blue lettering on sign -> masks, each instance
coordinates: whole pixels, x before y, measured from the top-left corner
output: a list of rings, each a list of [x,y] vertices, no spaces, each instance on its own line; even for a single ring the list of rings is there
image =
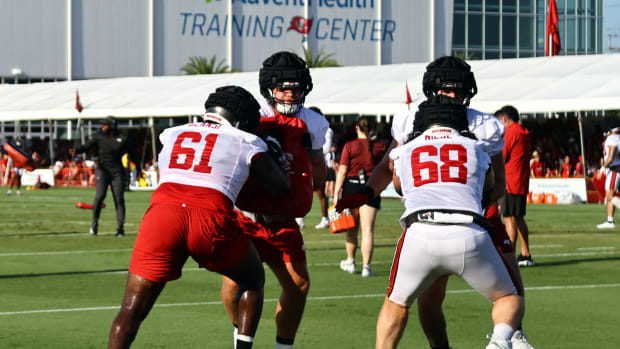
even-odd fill
[[[340,40],[340,38],[336,36],[334,34],[342,29],[339,27],[340,22],[342,22],[342,18],[334,18],[332,25],[332,28],[330,38],[332,40]]]
[[[195,33],[195,29],[198,28],[199,28],[201,37],[204,34],[202,26],[205,24],[206,20],[206,16],[203,14],[196,14],[194,17],[194,19],[192,29],[192,37]]]
[[[397,27],[395,21],[390,19],[383,20],[358,18],[323,18],[314,18],[309,27],[310,29],[308,36],[313,36],[318,40],[329,40],[338,41],[342,40],[355,41],[394,41]],[[230,29],[235,36],[246,37],[280,38],[283,34],[300,35],[294,30],[286,30],[286,24],[290,25],[295,17],[287,19],[281,16],[233,15]],[[204,13],[181,12],[181,35],[202,36],[227,36],[229,16],[216,14],[209,15]],[[246,0],[250,1],[270,1],[268,0]],[[349,1],[365,1],[363,0],[345,0]],[[315,0],[319,2],[328,0]]]

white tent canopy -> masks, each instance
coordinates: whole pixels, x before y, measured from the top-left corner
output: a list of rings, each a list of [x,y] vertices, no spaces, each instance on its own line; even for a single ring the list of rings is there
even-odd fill
[[[91,119],[112,115],[120,118],[159,117],[201,115],[204,110],[203,104],[208,94],[219,86],[233,84],[243,86],[258,97],[258,72],[209,75],[117,78],[22,85],[0,85],[0,121],[31,120]],[[536,113],[593,110],[620,110],[620,54],[601,55],[544,57],[480,61],[470,61],[480,92],[472,99],[471,107],[491,113],[506,104],[512,104],[523,113]],[[412,109],[422,100],[421,83],[426,64],[414,63],[377,66],[361,66],[311,69],[315,89],[307,96],[306,105],[320,107],[325,114],[377,114],[390,115],[406,109],[406,83],[414,100]],[[74,108],[77,90],[84,109],[81,114]]]

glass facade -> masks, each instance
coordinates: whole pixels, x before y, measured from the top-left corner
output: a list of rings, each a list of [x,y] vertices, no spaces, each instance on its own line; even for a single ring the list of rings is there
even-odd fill
[[[491,59],[544,56],[548,0],[454,0],[453,54],[469,59]],[[558,26],[562,47],[559,55],[603,54],[603,13],[602,0],[556,0],[559,20]]]

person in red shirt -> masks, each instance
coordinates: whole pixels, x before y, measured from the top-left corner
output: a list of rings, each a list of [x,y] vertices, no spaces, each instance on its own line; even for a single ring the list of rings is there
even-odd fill
[[[375,166],[369,136],[370,128],[370,120],[366,117],[360,117],[355,125],[357,139],[347,142],[342,151],[334,189],[334,204],[338,203],[338,194],[342,188],[342,197],[358,192],[365,186],[367,180]],[[349,229],[346,233],[346,247],[347,259],[341,261],[339,266],[342,270],[352,274],[356,273],[355,262],[355,255],[358,244],[357,234],[361,226],[361,249],[363,266],[362,277],[375,276],[370,267],[374,246],[374,227],[377,211],[380,206],[380,196],[376,196],[360,207],[351,211],[357,223],[355,228]]]
[[[571,176],[572,168],[570,157],[569,155],[566,155],[562,166],[562,178],[568,178]]]
[[[530,165],[530,176],[532,177],[536,177],[540,178],[544,176],[544,168],[543,164],[540,160],[540,156],[538,152],[534,150],[533,155],[533,159]]]
[[[582,159],[582,155],[579,155],[578,160],[578,161],[575,165],[574,176],[576,177],[580,177],[584,175],[584,168]]]
[[[521,253],[518,257],[519,266],[535,266],[529,250],[529,230],[525,221],[527,194],[529,190],[529,179],[530,175],[529,156],[531,152],[531,137],[529,131],[519,123],[519,112],[512,106],[508,105],[495,112],[495,116],[505,125],[505,144],[503,150],[505,160],[506,178],[506,195],[501,199],[499,204],[509,238],[514,245],[518,234],[520,243]]]

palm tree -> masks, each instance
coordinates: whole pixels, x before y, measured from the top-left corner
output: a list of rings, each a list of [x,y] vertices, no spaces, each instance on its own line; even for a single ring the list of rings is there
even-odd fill
[[[203,56],[193,56],[189,57],[190,62],[182,66],[180,69],[189,75],[204,74],[219,74],[226,73],[235,72],[235,70],[229,70],[229,66],[224,64],[224,60],[221,60],[217,65],[215,64],[216,58],[215,54],[209,59]]]
[[[305,61],[306,61],[308,68],[323,67],[339,67],[339,64],[335,59],[331,58],[335,55],[334,53],[326,54],[322,46],[316,56],[313,55],[313,51],[311,46],[307,48],[303,47]]]

